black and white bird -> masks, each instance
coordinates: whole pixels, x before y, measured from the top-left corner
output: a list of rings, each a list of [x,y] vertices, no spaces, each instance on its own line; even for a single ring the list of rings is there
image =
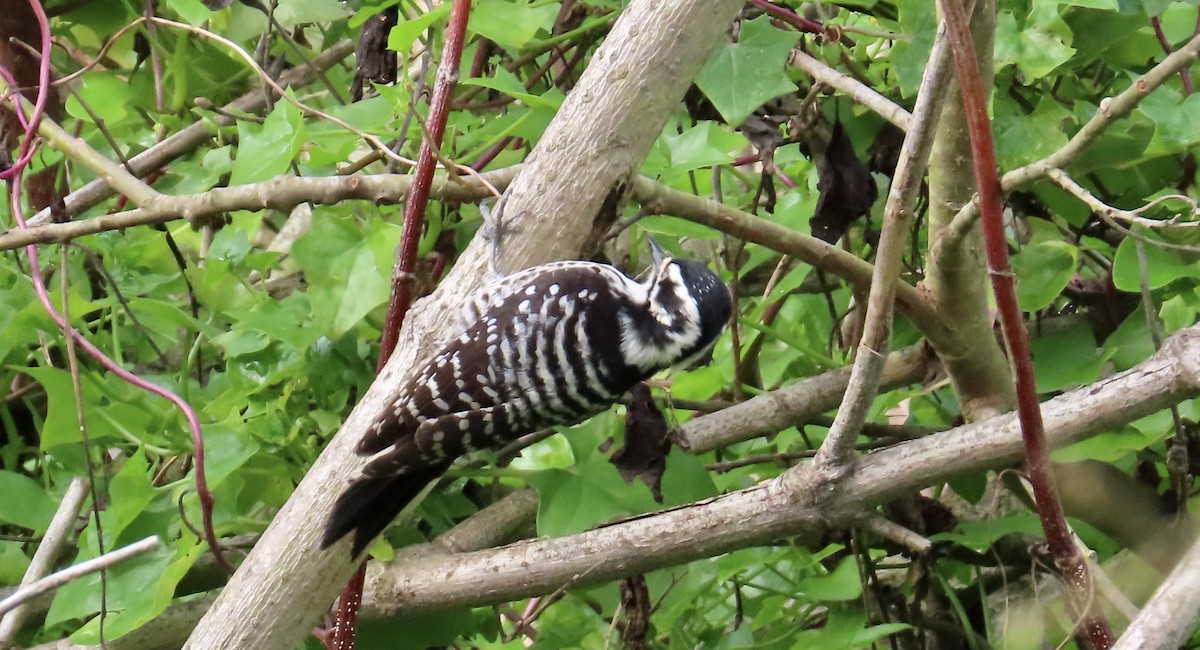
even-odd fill
[[[730,318],[732,298],[718,276],[698,261],[674,259],[652,242],[653,265],[644,281],[633,280],[611,265],[577,260],[539,265],[489,282],[465,304],[459,325],[461,334],[451,339],[406,383],[357,446],[357,454],[367,457],[366,465],[337,501],[320,546],[325,549],[353,531],[353,552],[357,556],[428,484],[442,474],[456,458],[470,451],[495,447],[526,434],[554,425],[573,425],[604,410],[637,383],[666,368],[696,359],[712,347]]]

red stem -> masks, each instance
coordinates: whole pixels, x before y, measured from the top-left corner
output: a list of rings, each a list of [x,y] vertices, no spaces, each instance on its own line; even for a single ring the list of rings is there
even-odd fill
[[[456,84],[471,4],[470,0],[454,0],[445,37],[443,52],[431,98],[429,114],[426,121],[427,130],[420,149],[411,189],[405,205],[403,230],[393,282],[393,289],[385,321],[378,366],[382,368],[394,350],[405,315],[412,298],[412,273],[415,266],[426,206],[429,195],[436,163],[434,148],[440,148],[444,134],[452,94]]]
[[[826,30],[824,26],[817,22],[800,16],[793,11],[789,9],[776,5],[768,0],[750,0],[750,4],[760,8],[766,12],[792,25],[801,31],[819,34],[825,34]]]
[[[1171,54],[1174,50],[1163,30],[1160,16],[1151,17],[1151,23],[1157,39],[1161,47],[1167,55]],[[1185,96],[1188,96],[1194,93],[1194,89],[1189,69],[1185,68],[1179,71],[1179,73],[1183,87]],[[1197,30],[1200,30],[1200,14],[1198,14],[1197,23]]]
[[[196,493],[201,507],[203,535],[218,565],[232,575],[235,569],[223,555],[213,525],[212,513],[214,500],[206,482],[203,437],[201,426],[197,415],[187,402],[171,391],[147,381],[124,369],[108,357],[74,328],[54,309],[41,276],[36,245],[28,245],[26,251],[30,264],[31,278],[40,301],[51,318],[89,355],[109,371],[130,384],[158,395],[171,402],[182,412],[188,423],[193,443]],[[51,39],[48,19],[38,0],[28,0],[40,28],[41,41],[38,92],[32,116],[25,118],[19,94],[14,94],[12,109],[25,129],[18,160],[0,176],[10,182],[10,207],[19,228],[27,227],[21,208],[20,193],[23,170],[37,149],[35,135],[48,98]],[[17,86],[11,74],[0,65],[0,73],[15,92]]]
[[[1018,415],[1025,447],[1027,469],[1050,552],[1068,588],[1068,596],[1091,647],[1100,650],[1112,647],[1113,635],[1110,626],[1094,602],[1094,593],[1088,568],[1068,528],[1052,475],[1049,449],[1046,441],[1026,330],[1017,300],[1002,216],[1002,193],[984,90],[966,12],[960,0],[942,0],[942,7],[952,50],[972,148],[976,187],[979,197],[981,225],[991,281],[1015,377]]]
[[[393,277],[393,287],[383,330],[377,372],[383,369],[395,348],[404,319],[412,300],[413,274],[416,265],[418,246],[423,228],[425,213],[437,160],[434,155],[435,149],[440,149],[445,131],[452,96],[456,86],[472,0],[453,0],[443,51],[431,97],[427,128],[420,148],[411,189],[405,205],[402,235]],[[366,566],[364,561],[341,594],[333,629],[326,646],[335,650],[348,650],[353,648],[358,610],[361,602]]]

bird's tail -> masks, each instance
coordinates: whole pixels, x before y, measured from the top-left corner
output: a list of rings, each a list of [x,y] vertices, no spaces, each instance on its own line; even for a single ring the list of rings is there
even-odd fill
[[[379,535],[406,506],[445,471],[446,467],[436,466],[421,471],[397,476],[355,479],[338,499],[328,521],[319,547],[325,549],[352,532],[354,532],[353,555],[357,556],[362,553],[375,537]]]

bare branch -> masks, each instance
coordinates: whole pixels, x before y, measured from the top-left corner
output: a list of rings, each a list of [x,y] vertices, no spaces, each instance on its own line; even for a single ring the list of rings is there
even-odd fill
[[[137,555],[157,548],[161,542],[157,536],[153,536],[73,566],[21,587],[12,595],[0,602],[0,614],[4,614],[30,599],[47,592],[55,590],[78,578],[104,569]]]
[[[1111,228],[1124,235],[1150,246],[1193,253],[1200,252],[1200,247],[1178,244],[1150,238],[1129,229],[1117,222],[1118,219],[1142,226],[1157,229],[1175,225],[1179,227],[1193,227],[1200,226],[1200,222],[1190,222],[1186,224],[1174,224],[1170,221],[1162,221],[1141,217],[1138,211],[1121,210],[1105,203],[1077,183],[1063,170],[1054,168],[1045,170],[1049,180],[1078,199]]]
[[[93,149],[83,140],[72,136],[47,115],[42,115],[37,126],[37,132],[51,146],[90,169],[100,177],[105,179],[115,189],[138,205],[146,205],[160,195],[140,179],[130,173],[122,166],[110,160]],[[30,116],[34,111],[33,105],[18,92],[11,88],[7,82],[0,78],[0,95],[9,97],[19,104],[19,110]]]
[[[1001,179],[1002,189],[1006,193],[1044,178],[1048,170],[1066,168],[1111,124],[1126,116],[1151,92],[1181,70],[1188,68],[1200,55],[1200,35],[1196,35],[1185,45],[1134,81],[1128,88],[1116,96],[1102,100],[1096,113],[1064,146],[1041,160],[1005,173]],[[979,215],[977,198],[964,206],[955,217],[944,238],[938,242],[939,246],[958,246],[970,230]]]
[[[759,396],[684,423],[673,433],[681,446],[693,453],[698,454],[759,436],[777,432],[837,407],[841,400],[851,373],[850,368],[839,368]],[[881,389],[890,390],[920,381],[928,374],[930,358],[921,344],[890,353],[886,360],[881,381]]]
[[[904,255],[915,214],[915,208],[941,114],[951,86],[950,58],[943,25],[940,30],[924,74],[912,123],[905,138],[886,203],[883,226],[867,303],[864,329],[855,357],[846,393],[830,430],[816,457],[816,462],[833,475],[847,471],[853,458],[853,447],[878,390],[891,342],[894,309]]]
[[[163,195],[149,207],[63,223],[53,223],[0,233],[0,251],[18,248],[29,244],[62,242],[90,234],[182,219],[195,219],[234,210],[260,210],[269,208],[287,211],[302,203],[330,205],[349,199],[396,203],[406,197],[413,177],[404,175],[379,174],[366,176],[361,175],[318,177],[281,176],[264,182],[224,188],[217,188],[198,194],[174,196]],[[483,180],[473,177],[454,179],[444,176],[435,179],[431,191],[437,198],[456,201],[472,201],[492,195],[484,182],[505,188],[520,168],[512,167],[482,174]]]
[[[50,573],[64,547],[68,544],[80,511],[87,494],[87,484],[81,477],[76,477],[71,482],[52,520],[25,573],[20,587],[27,586],[43,578]],[[14,608],[0,619],[0,648],[9,644],[20,629],[28,612],[25,603]]]
[[[855,101],[867,107],[900,129],[907,131],[912,118],[911,114],[902,107],[856,79],[829,66],[801,50],[797,49],[793,51],[789,62],[807,73],[817,81],[842,92]]]
[[[189,152],[200,144],[211,139],[218,128],[231,125],[234,120],[226,115],[218,114],[207,120],[199,120],[129,160],[129,166],[135,175],[142,176]],[[279,85],[284,87],[306,85],[316,78],[316,71],[324,70],[336,64],[354,51],[354,43],[347,38],[333,44],[311,62],[299,65],[280,77]],[[65,197],[65,215],[70,216],[78,214],[94,206],[114,193],[106,179],[101,176]],[[246,94],[221,108],[228,113],[241,113],[254,112],[267,106],[272,99],[265,90],[256,90]],[[48,207],[29,220],[31,227],[49,223],[53,218]]]
[[[1113,650],[1138,650],[1146,648],[1173,648],[1182,647],[1200,622],[1200,590],[1195,588],[1200,574],[1200,541],[1197,541],[1162,584],[1113,646]]]

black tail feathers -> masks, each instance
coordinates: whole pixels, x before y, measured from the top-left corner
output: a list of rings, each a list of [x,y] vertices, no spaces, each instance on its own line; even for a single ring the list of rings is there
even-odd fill
[[[446,468],[438,466],[422,471],[398,476],[356,479],[339,497],[328,521],[320,545],[321,550],[327,548],[352,532],[354,532],[353,555],[358,556],[427,485],[438,478]]]

